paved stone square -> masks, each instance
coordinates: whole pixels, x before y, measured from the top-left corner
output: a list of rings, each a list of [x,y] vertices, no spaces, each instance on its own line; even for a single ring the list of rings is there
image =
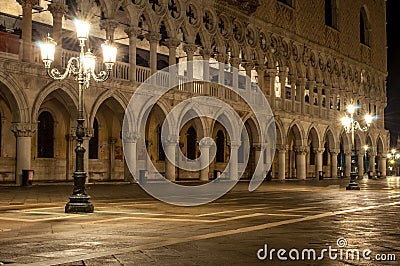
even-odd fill
[[[266,182],[254,192],[247,191],[248,183],[242,181],[228,194],[215,202],[197,207],[176,207],[158,201],[150,197],[135,184],[89,184],[87,190],[95,207],[94,214],[64,214],[64,207],[72,188],[71,184],[52,184],[27,187],[0,187],[0,264],[10,263],[36,265],[266,265],[397,265],[400,258],[400,233],[399,229],[400,177],[389,177],[385,179],[365,179],[360,181],[361,191],[345,191],[348,180],[334,180],[280,181]],[[314,249],[318,258],[323,248],[337,249],[337,259],[331,260],[326,252],[321,261],[310,259],[301,260],[302,250]],[[357,249],[361,252],[365,249],[371,249],[370,260],[345,258],[348,249]],[[266,244],[268,253],[275,248],[275,253],[263,260],[257,259],[257,253],[262,256]],[[288,261],[280,261],[277,255],[278,249],[285,249]],[[397,261],[376,261],[375,255],[388,259]],[[339,238],[348,244],[340,248],[338,242]],[[295,253],[292,249],[300,251],[298,261]],[[340,249],[344,255],[340,259]]]

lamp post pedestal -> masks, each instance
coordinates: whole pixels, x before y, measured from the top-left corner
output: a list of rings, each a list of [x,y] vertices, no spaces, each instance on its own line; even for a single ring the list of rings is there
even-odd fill
[[[350,175],[350,181],[348,185],[347,187],[346,185],[346,190],[360,190],[360,188],[357,182],[356,181],[358,174],[356,172],[352,172]]]

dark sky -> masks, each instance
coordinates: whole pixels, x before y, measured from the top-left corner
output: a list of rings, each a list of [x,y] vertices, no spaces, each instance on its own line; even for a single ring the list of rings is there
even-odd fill
[[[399,27],[400,28],[400,0],[387,0],[387,31],[388,53],[388,69],[387,92],[388,104],[385,113],[385,122],[386,128],[390,130],[392,142],[395,141],[400,134],[400,35]]]

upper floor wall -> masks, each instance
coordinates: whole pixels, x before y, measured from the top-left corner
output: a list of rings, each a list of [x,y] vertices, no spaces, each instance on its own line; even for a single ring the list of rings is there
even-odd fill
[[[387,72],[386,35],[386,0],[310,0],[306,1],[302,0],[259,0],[260,5],[254,14],[258,19],[262,20],[293,34],[293,33],[312,42],[333,49],[345,56],[367,64],[376,68],[383,72]],[[370,39],[364,45],[360,38],[362,26]],[[364,25],[359,25],[362,21],[360,17],[364,20]]]

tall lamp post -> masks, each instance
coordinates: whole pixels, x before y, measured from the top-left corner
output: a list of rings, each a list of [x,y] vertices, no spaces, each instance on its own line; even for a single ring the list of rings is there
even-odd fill
[[[85,45],[89,35],[90,25],[86,22],[75,20],[75,24],[80,47],[80,53],[79,57],[71,57],[63,74],[56,68],[50,69],[51,64],[54,60],[54,56],[56,44],[50,36],[44,39],[40,45],[42,58],[47,73],[53,80],[63,80],[72,75],[77,80],[79,85],[78,90],[78,113],[76,133],[77,142],[77,146],[75,150],[76,156],[76,169],[73,174],[74,182],[73,194],[69,197],[69,201],[65,207],[65,213],[78,213],[80,212],[89,213],[94,211],[94,207],[90,201],[90,196],[86,194],[85,188],[86,174],[84,167],[84,157],[85,149],[83,146],[83,138],[85,135],[83,109],[83,91],[84,87],[89,88],[89,84],[91,79],[97,82],[103,82],[108,79],[113,66],[116,60],[117,48],[113,46],[107,41],[102,45],[103,51],[103,62],[106,66],[106,70],[100,71],[97,75],[95,72],[96,58],[89,49],[85,53]]]
[[[365,126],[362,127],[359,122],[355,120],[354,115],[355,112],[358,107],[354,105],[348,105],[347,107],[347,111],[348,115],[347,115],[341,119],[342,124],[347,134],[351,133],[351,155],[355,147],[355,131],[357,130],[362,131],[364,132],[368,130],[374,118],[371,115],[367,114],[364,117],[365,122]],[[351,167],[350,180],[349,184],[346,188],[346,190],[360,190],[360,188],[357,183],[356,180],[357,176],[356,167]]]

